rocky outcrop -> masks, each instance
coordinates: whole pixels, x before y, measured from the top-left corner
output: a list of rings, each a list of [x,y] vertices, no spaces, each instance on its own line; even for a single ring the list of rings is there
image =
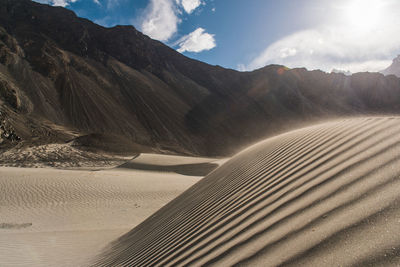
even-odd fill
[[[16,133],[12,126],[8,122],[6,114],[0,110],[0,146],[6,146],[4,145],[15,144],[22,140],[21,139]]]

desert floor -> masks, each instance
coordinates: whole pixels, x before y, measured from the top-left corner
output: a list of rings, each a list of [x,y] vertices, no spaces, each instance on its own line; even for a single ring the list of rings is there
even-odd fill
[[[142,154],[122,166],[100,170],[99,168],[73,169],[0,167],[0,266],[84,266],[110,242],[127,232],[199,180],[205,173],[210,171],[221,162],[211,163],[214,159]]]

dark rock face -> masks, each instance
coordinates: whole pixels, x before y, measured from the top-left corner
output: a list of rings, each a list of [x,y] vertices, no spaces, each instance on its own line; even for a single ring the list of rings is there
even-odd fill
[[[385,75],[394,75],[398,77],[400,77],[400,55],[395,58],[390,66],[386,69],[382,71],[381,72]]]
[[[300,69],[288,69],[282,66],[273,65],[251,72],[243,73],[210,65],[185,57],[174,50],[144,35],[131,26],[101,27],[87,20],[79,18],[72,12],[63,8],[44,5],[25,0],[0,0],[0,100],[3,108],[8,110],[10,125],[14,125],[17,135],[28,143],[32,140],[43,142],[65,141],[77,136],[92,134],[115,137],[153,150],[202,155],[223,155],[230,154],[255,141],[299,125],[323,119],[364,114],[398,114],[400,110],[400,80],[393,76],[384,77],[381,73],[362,73],[351,76]]]
[[[13,128],[8,122],[5,115],[0,110],[0,147],[12,144],[14,144],[21,140],[21,138],[16,134],[14,129]]]

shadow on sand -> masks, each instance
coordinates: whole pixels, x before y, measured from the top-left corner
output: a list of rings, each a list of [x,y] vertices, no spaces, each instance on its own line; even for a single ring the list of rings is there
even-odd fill
[[[158,165],[139,163],[131,162],[127,162],[117,167],[120,168],[140,170],[151,171],[166,172],[173,172],[184,175],[191,176],[204,176],[206,175],[218,167],[220,165],[213,163],[199,163],[193,164],[171,165]]]

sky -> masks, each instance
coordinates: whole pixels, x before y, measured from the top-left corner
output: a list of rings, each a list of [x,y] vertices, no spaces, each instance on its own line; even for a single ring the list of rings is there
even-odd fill
[[[385,69],[400,52],[400,0],[190,0],[34,0],[39,2],[57,6],[62,6],[72,10],[79,16],[89,19],[107,28],[117,25],[131,25],[152,38],[160,41],[186,56],[212,64],[243,71],[250,71],[271,64],[281,64],[290,68],[304,67],[310,70],[319,69],[328,72],[335,70],[355,72],[366,71],[379,71]]]

